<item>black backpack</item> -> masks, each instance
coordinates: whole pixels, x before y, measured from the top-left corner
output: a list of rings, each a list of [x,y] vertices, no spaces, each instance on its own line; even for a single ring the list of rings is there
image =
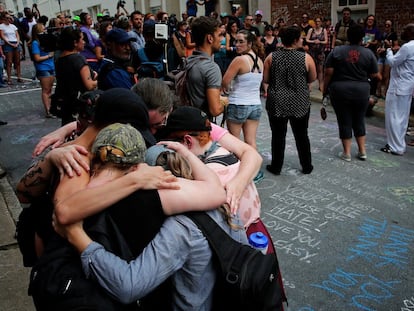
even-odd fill
[[[265,255],[261,252],[247,245],[241,243],[233,239],[225,232],[221,228],[209,215],[204,212],[195,212],[186,214],[199,228],[203,233],[207,239],[213,252],[213,256],[218,274],[214,290],[213,306],[212,310],[217,310],[276,311],[283,310],[283,292],[277,280],[279,268],[277,258],[275,254],[269,254]]]
[[[54,235],[49,242],[44,253],[34,265],[31,271],[28,294],[32,296],[35,306],[38,311],[49,311],[54,310],[67,311],[71,310],[84,311],[114,311],[139,310],[137,304],[123,305],[118,302],[114,299],[93,280],[85,277],[81,264],[80,256],[74,248],[65,240],[56,235]],[[109,214],[105,211],[85,220],[84,226],[88,228],[88,233],[93,239],[98,241],[108,250],[117,253],[124,259],[129,260],[133,257],[119,230]]]
[[[140,65],[137,70],[138,77],[139,79],[146,78],[152,78],[163,79],[165,75],[165,71],[163,62],[163,58],[161,56],[158,60],[152,61],[150,60],[146,54],[145,49],[146,48],[141,48],[137,51],[140,61]]]

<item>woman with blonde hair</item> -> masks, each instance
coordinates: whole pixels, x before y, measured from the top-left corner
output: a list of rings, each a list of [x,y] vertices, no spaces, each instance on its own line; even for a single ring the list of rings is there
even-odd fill
[[[46,119],[47,118],[55,117],[50,113],[50,106],[51,102],[50,98],[52,93],[52,89],[55,78],[55,72],[54,55],[53,51],[49,51],[47,47],[42,44],[42,40],[40,38],[47,35],[44,34],[45,30],[45,26],[39,22],[38,24],[34,25],[32,29],[32,34],[30,44],[32,57],[33,61],[36,71],[36,77],[39,79],[41,87],[41,94],[42,102],[44,106]]]

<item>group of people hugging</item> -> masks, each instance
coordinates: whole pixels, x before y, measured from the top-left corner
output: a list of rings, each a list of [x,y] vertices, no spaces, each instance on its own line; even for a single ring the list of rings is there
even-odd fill
[[[159,79],[149,78],[143,80],[132,90],[120,88],[85,93],[77,106],[78,116],[75,139],[60,145],[68,134],[72,134],[74,124],[69,124],[42,138],[33,153],[41,158],[30,167],[17,186],[18,197],[22,203],[31,203],[30,208],[35,216],[31,219],[36,233],[33,242],[36,254],[34,264],[51,249],[70,243],[79,253],[85,275],[93,279],[113,297],[123,304],[136,303],[170,278],[171,284],[164,288],[173,299],[157,299],[158,304],[164,304],[163,309],[211,309],[216,276],[209,244],[197,226],[184,213],[188,211],[205,211],[235,240],[247,244],[247,235],[260,230],[270,238],[268,253],[275,252],[270,236],[260,218],[260,198],[252,180],[261,165],[261,157],[253,148],[230,134],[224,129],[211,123],[205,113],[194,107],[182,106],[172,110],[173,100],[169,88]],[[111,215],[136,258],[128,262],[92,240],[83,221],[104,211]],[[151,125],[155,113],[147,89],[158,95],[169,108],[168,123],[155,134],[161,141],[157,143]],[[37,310],[43,310],[42,302],[34,300]]]

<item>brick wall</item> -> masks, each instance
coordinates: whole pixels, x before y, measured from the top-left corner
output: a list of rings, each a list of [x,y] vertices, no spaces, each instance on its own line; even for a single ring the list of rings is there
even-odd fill
[[[382,26],[384,25],[386,19],[391,19],[394,23],[394,28],[400,36],[402,29],[406,24],[410,23],[414,23],[414,0],[396,0],[392,1],[382,0],[377,0],[376,4],[375,13],[377,20],[377,25]]]
[[[299,23],[301,22],[301,17],[304,12],[308,13],[313,18],[316,16],[326,17],[331,15],[331,0],[271,0],[272,22],[278,19],[277,18],[282,17],[286,20],[288,24]],[[381,30],[386,19],[390,19],[394,21],[395,29],[399,35],[403,26],[409,23],[414,23],[414,0],[376,0],[375,14],[377,18],[377,24]]]

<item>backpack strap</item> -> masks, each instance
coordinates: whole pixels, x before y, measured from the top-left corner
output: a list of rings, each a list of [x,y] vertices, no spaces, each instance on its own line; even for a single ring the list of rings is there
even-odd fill
[[[221,269],[224,274],[224,276],[229,283],[235,283],[240,282],[239,277],[243,264],[244,256],[236,256],[240,251],[241,248],[252,248],[249,246],[241,243],[231,238],[206,212],[190,212],[185,214],[188,217],[196,224],[208,241],[213,253],[218,257]]]
[[[248,55],[253,61],[253,66],[251,70],[251,72],[254,72],[256,68],[258,71],[258,73],[261,73],[260,66],[259,68],[258,61],[258,56],[254,57],[250,53],[248,53],[244,55]]]

